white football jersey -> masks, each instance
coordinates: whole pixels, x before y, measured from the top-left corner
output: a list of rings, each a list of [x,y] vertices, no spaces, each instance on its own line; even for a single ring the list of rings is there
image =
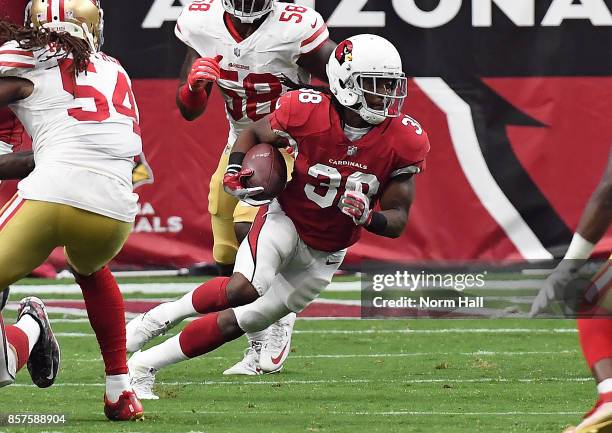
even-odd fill
[[[228,148],[232,146],[240,132],[249,124],[262,118],[273,111],[277,100],[286,91],[278,77],[284,75],[294,81],[310,82],[310,75],[296,64],[301,56],[310,53],[321,47],[329,39],[329,32],[325,23],[319,13],[307,7],[274,1],[274,7],[261,26],[244,41],[236,31],[224,9],[220,0],[196,0],[183,10],[177,22],[175,30],[177,37],[203,57],[224,56],[220,63],[221,75],[218,85],[226,102],[227,117],[230,123],[230,133],[228,141]]]
[[[142,148],[138,119],[138,112],[128,75],[118,61],[102,53],[92,53],[87,73],[81,73],[75,78],[72,72],[73,60],[47,47],[33,51],[21,49],[16,42],[12,41],[0,47],[0,77],[21,77],[34,83],[33,94],[9,106],[17,116],[32,139],[36,165],[35,170],[19,184],[19,193],[23,198],[63,203],[124,221],[133,222],[137,209],[137,195],[133,193],[131,175],[134,164],[133,158],[141,152]]]

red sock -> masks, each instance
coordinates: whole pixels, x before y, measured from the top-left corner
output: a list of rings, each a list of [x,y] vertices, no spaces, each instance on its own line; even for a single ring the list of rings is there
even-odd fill
[[[230,277],[218,277],[208,281],[197,288],[192,294],[192,303],[194,308],[198,313],[203,314],[214,312],[223,311],[229,307],[226,290]]]
[[[127,374],[125,317],[124,302],[116,281],[107,266],[100,270],[89,276],[76,275],[76,281],[81,287],[90,323],[96,335],[105,365],[106,375]]]
[[[595,364],[605,358],[612,358],[612,319],[605,318],[600,319],[578,318],[577,325],[581,344],[584,356],[591,370]]]
[[[182,351],[187,357],[192,358],[205,354],[214,350],[230,340],[223,337],[217,323],[219,313],[210,313],[188,324],[179,335],[179,343]]]
[[[10,325],[5,327],[5,330],[8,343],[13,347],[17,355],[17,371],[19,371],[26,363],[29,357],[29,340],[27,334],[19,328],[15,326]]]

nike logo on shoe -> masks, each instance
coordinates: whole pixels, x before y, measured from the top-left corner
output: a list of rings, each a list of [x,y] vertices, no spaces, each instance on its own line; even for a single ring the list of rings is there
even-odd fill
[[[274,358],[275,357],[271,357],[271,360],[274,365],[278,365],[280,363],[287,348],[287,347],[288,342],[280,353],[278,357]]]

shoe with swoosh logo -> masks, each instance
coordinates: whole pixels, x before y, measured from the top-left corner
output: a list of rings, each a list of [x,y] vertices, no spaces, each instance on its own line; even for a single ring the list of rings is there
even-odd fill
[[[243,359],[241,360],[233,366],[227,369],[223,373],[223,375],[258,375],[263,374],[259,365],[259,360],[262,343],[258,341],[249,341],[249,347],[245,351]]]
[[[260,353],[259,364],[262,372],[267,374],[280,372],[284,363],[288,356],[291,349],[291,337],[296,318],[296,313],[291,313],[269,327],[265,340]]]
[[[50,387],[54,383],[57,376],[60,364],[60,347],[51,328],[44,304],[38,297],[28,297],[20,300],[18,311],[18,321],[26,314],[30,316],[39,324],[41,331],[39,338],[33,347],[27,362],[27,367],[34,384],[41,388],[45,388]]]

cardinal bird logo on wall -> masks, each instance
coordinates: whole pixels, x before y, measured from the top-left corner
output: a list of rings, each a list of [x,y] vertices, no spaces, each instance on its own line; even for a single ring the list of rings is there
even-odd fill
[[[337,60],[342,66],[346,62],[351,62],[353,59],[353,45],[350,40],[346,40],[340,43],[336,49],[335,54]]]

